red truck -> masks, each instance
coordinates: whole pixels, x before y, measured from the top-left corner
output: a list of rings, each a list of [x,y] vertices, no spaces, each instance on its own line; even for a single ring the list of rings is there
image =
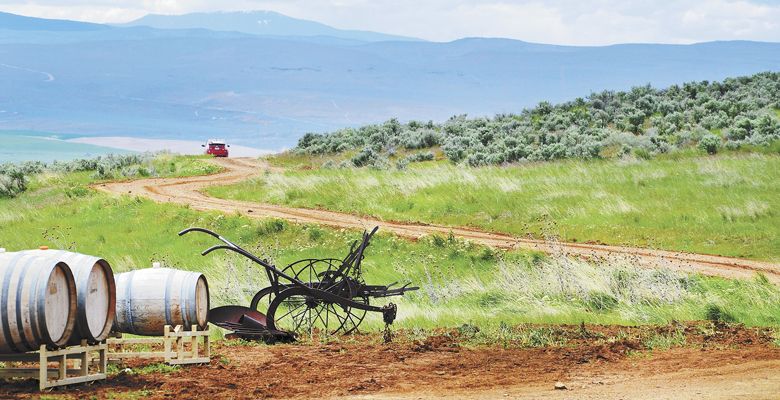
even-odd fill
[[[228,149],[230,146],[225,143],[225,140],[217,139],[209,139],[207,144],[201,146],[206,148],[205,154],[212,155],[215,157],[228,157]]]

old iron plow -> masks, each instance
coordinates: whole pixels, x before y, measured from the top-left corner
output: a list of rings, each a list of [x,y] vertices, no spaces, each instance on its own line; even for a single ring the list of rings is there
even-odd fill
[[[179,236],[192,232],[206,233],[220,240],[223,244],[211,247],[202,252],[204,256],[216,250],[227,250],[235,252],[263,267],[271,285],[260,290],[253,298],[249,307],[239,306],[226,306],[213,309],[209,312],[209,322],[233,332],[235,336],[246,339],[281,340],[294,340],[296,334],[319,332],[330,334],[345,334],[355,331],[366,317],[367,312],[380,312],[386,325],[392,324],[396,317],[397,307],[392,303],[379,307],[370,304],[371,299],[399,296],[406,292],[419,289],[408,284],[401,286],[391,285],[367,285],[363,279],[361,265],[365,251],[378,228],[363,233],[362,242],[354,241],[345,259],[308,259],[300,260],[280,269],[266,260],[258,257],[216,233],[202,228],[190,228],[180,232]]]

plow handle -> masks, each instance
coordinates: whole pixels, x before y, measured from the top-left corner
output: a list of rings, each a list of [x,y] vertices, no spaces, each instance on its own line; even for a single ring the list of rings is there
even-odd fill
[[[208,229],[196,227],[192,227],[181,231],[177,235],[182,236],[191,232],[198,232],[205,233],[222,241],[226,245],[221,245],[213,246],[205,250],[201,254],[204,256],[216,250],[227,250],[235,252],[264,267],[268,275],[269,280],[273,283],[274,281],[273,276],[284,278],[291,282],[305,287],[306,285],[301,281],[282,272],[273,265],[255,256],[251,253],[218,234]]]

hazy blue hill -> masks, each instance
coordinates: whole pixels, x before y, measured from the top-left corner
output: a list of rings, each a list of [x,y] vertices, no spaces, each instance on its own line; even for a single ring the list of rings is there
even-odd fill
[[[201,38],[242,38],[254,36],[238,32],[219,32],[202,29],[176,29],[166,30],[147,27],[110,28],[106,30],[91,30],[63,32],[59,31],[34,31],[5,29],[0,25],[0,43],[60,44],[99,41],[134,40],[140,40],[164,38],[188,38],[194,40]]]
[[[379,41],[420,40],[412,38],[366,31],[336,29],[327,25],[317,22],[293,18],[271,11],[252,11],[248,12],[193,13],[182,15],[161,15],[151,14],[129,23],[124,26],[148,26],[163,29],[182,29],[203,28],[218,31],[234,31],[257,35],[286,36],[327,36],[344,39],[369,42]]]
[[[0,129],[27,129],[90,135],[131,136],[202,140],[216,135],[241,144],[267,149],[291,148],[306,131],[324,131],[382,121],[388,118],[442,120],[455,114],[488,115],[516,111],[544,100],[556,102],[587,96],[593,91],[620,90],[649,83],[658,87],[690,81],[713,80],[780,69],[780,43],[717,42],[688,45],[622,45],[598,47],[553,46],[505,39],[469,38],[447,43],[416,41],[367,42],[330,36],[301,36],[309,31],[285,31],[291,36],[265,36],[201,29],[161,29],[138,26],[95,31],[47,32],[0,29]]]
[[[111,29],[105,25],[81,22],[65,20],[59,20],[36,18],[1,12],[0,13],[0,28],[11,30],[38,31],[90,31]]]

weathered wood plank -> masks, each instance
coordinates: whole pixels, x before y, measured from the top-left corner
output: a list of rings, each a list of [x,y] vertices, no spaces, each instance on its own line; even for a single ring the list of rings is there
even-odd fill
[[[10,367],[0,368],[0,378],[34,378],[39,380],[39,391],[54,387],[105,379],[106,375],[106,354],[108,347],[105,343],[88,347],[85,340],[80,346],[74,346],[58,350],[50,351],[43,344],[36,353],[2,357],[6,360],[14,359],[10,362],[38,363],[38,368],[20,368]],[[98,352],[100,362],[96,373],[90,371],[92,353]],[[68,359],[71,360],[76,368],[68,368]],[[56,368],[49,368],[50,363],[56,364]]]
[[[123,338],[119,339],[113,338],[106,341],[108,345],[126,345],[149,344],[155,344],[159,343],[160,339],[158,338],[129,338],[125,339]]]

